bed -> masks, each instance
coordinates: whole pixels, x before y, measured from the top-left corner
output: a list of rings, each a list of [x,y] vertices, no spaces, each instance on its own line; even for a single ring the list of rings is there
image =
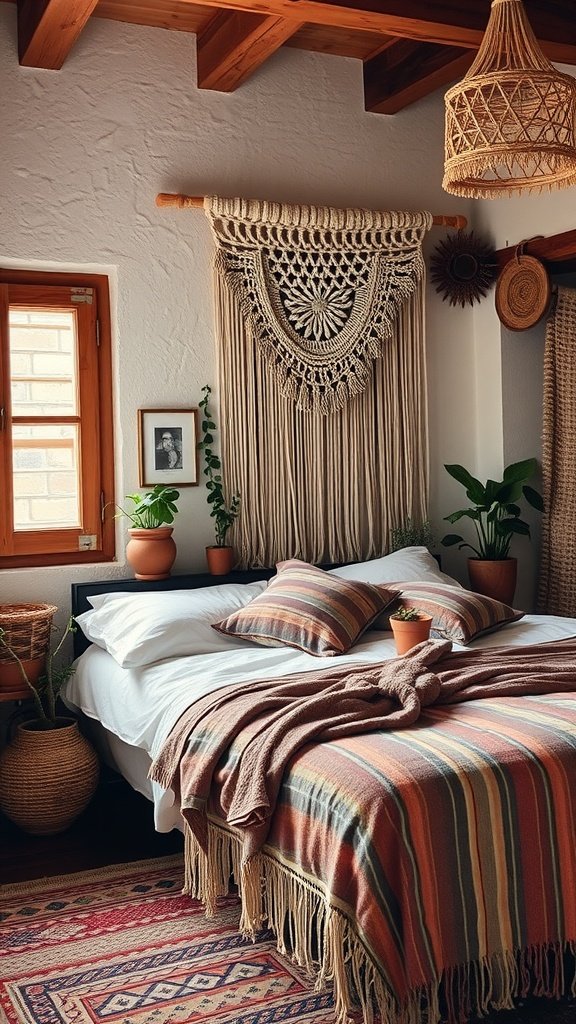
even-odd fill
[[[423,703],[414,722],[317,742],[309,737],[291,758],[282,779],[264,840],[249,859],[243,856],[245,832],[227,818],[226,794],[246,749],[260,746],[258,717],[253,717],[216,761],[203,811],[207,824],[204,840],[187,828],[192,805],[181,777],[174,785],[148,778],[188,713],[219,702],[247,699],[251,688],[267,697],[270,688],[340,672],[349,678],[397,671],[393,641],[381,610],[346,653],[309,653],[290,643],[272,646],[247,638],[254,626],[246,610],[265,603],[279,576],[266,570],[220,586],[217,579],[175,577],[161,585],[113,582],[73,586],[73,609],[85,632],[78,635],[78,668],[63,693],[66,704],[93,721],[104,756],[153,804],[156,829],[182,828],[186,834],[186,889],[214,912],[233,875],[242,892],[242,930],[253,935],[265,921],[276,933],[279,947],[335,991],[335,1018],[342,1023],[355,1011],[368,1023],[376,1007],[386,1024],[457,1021],[512,1005],[515,998],[532,992],[552,998],[576,991],[576,619],[508,614],[483,604],[443,573],[425,549],[414,548],[363,564],[331,570],[330,577],[390,591],[394,598],[436,608],[434,652],[447,645],[467,663],[493,660],[515,666],[508,692],[468,690],[454,703]],[[542,660],[536,688],[522,685],[535,654]],[[213,630],[216,622],[235,625],[231,633]]]

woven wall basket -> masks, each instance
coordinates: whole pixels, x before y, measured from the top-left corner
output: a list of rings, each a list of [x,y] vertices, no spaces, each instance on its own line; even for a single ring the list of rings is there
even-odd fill
[[[500,320],[509,330],[516,331],[526,330],[539,322],[549,309],[551,296],[551,285],[548,273],[544,265],[537,259],[517,251],[516,255],[504,268],[497,281],[495,299],[496,310]]]

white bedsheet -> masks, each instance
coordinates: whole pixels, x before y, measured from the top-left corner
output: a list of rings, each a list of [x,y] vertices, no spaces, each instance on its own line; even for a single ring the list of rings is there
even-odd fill
[[[62,696],[67,706],[96,720],[125,744],[139,748],[153,760],[171,729],[185,709],[195,700],[205,694],[231,684],[350,664],[378,662],[396,656],[392,633],[369,631],[349,654],[333,658],[318,658],[287,648],[255,648],[253,644],[227,652],[170,659],[139,669],[122,669],[107,652],[93,644],[77,661],[75,674],[64,686]],[[576,636],[576,618],[528,615],[523,619],[477,640],[468,650],[550,642]],[[174,805],[174,796],[153,785],[156,828],[166,832],[179,824],[179,813]],[[465,649],[453,644],[454,649]]]

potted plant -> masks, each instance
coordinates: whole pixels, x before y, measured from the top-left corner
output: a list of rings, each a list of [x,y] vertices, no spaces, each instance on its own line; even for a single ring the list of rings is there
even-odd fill
[[[221,460],[213,450],[214,434],[217,428],[209,404],[211,389],[209,385],[202,387],[203,397],[198,403],[203,415],[201,426],[202,437],[197,446],[203,453],[205,463],[204,474],[207,478],[206,484],[208,492],[207,500],[210,507],[210,515],[215,521],[215,544],[206,547],[206,556],[209,570],[212,574],[221,575],[231,571],[235,560],[233,547],[226,544],[226,538],[229,530],[238,516],[240,509],[240,495],[234,494],[228,503],[224,494],[221,472]]]
[[[18,725],[15,736],[0,756],[0,806],[7,817],[24,830],[32,834],[49,835],[64,831],[86,807],[98,784],[99,764],[95,751],[79,730],[76,719],[59,713],[57,699],[61,686],[75,671],[69,662],[58,663],[65,640],[75,628],[70,618],[54,650],[50,648],[46,657],[45,670],[35,682],[31,681],[23,662],[6,641],[6,631],[0,628],[0,649],[12,658],[33,701],[33,716]]]
[[[398,655],[404,654],[419,643],[429,638],[432,621],[432,616],[413,607],[407,606],[399,608],[390,615],[390,625],[393,632],[396,648]]]
[[[126,556],[129,563],[133,568],[137,579],[156,580],[169,577],[176,555],[176,546],[172,536],[173,530],[171,525],[178,511],[176,503],[180,496],[179,491],[170,486],[156,485],[153,490],[144,494],[134,493],[125,496],[133,503],[133,508],[125,509],[117,505],[117,517],[122,515],[128,518],[133,526],[129,529],[130,539],[126,548]]]
[[[502,481],[487,480],[484,484],[471,475],[465,468],[457,464],[445,465],[447,472],[464,487],[472,506],[452,513],[444,518],[452,524],[463,518],[469,518],[473,522],[476,535],[476,544],[471,544],[458,534],[447,534],[442,540],[442,544],[447,547],[459,544],[459,549],[468,548],[474,553],[468,560],[470,583],[473,590],[509,604],[513,602],[516,584],[517,560],[509,555],[511,542],[514,535],[530,536],[530,526],[520,518],[521,509],[517,502],[523,496],[529,505],[541,512],[545,509],[541,495],[525,482],[537,473],[537,460],[533,458],[506,466]]]

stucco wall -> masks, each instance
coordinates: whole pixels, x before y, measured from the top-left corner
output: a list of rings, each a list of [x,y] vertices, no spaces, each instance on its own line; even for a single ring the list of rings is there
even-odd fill
[[[211,300],[211,236],[202,211],[158,210],[153,203],[157,191],[214,192],[325,204],[467,212],[467,205],[441,192],[443,113],[441,96],[432,97],[392,119],[363,112],[361,66],[357,61],[285,49],[234,95],[198,91],[195,85],[195,37],[93,19],[60,73],[18,67],[15,5],[0,2],[0,118],[2,145],[2,223],[0,257],[1,266],[79,267],[111,273],[113,285],[117,493],[120,497],[138,487],[136,422],[138,407],[196,406],[202,384],[216,380]],[[428,311],[429,406],[431,427],[432,513],[436,519],[442,509],[442,463],[448,459],[475,460],[473,343],[470,310],[451,309],[430,289]],[[50,599],[67,612],[71,580],[131,574],[124,567],[123,535],[118,542],[118,565],[44,569],[41,582],[35,570],[1,571],[0,601]],[[203,488],[183,489],[175,535],[178,547],[177,572],[204,568],[204,546],[213,540]]]
[[[202,211],[159,210],[153,203],[157,191],[216,192],[300,202],[462,212],[498,246],[535,234],[550,234],[573,226],[574,190],[538,197],[472,203],[460,201],[442,192],[443,102],[441,91],[391,119],[363,112],[361,66],[357,61],[285,49],[233,95],[199,91],[195,85],[195,37],[92,19],[60,73],[18,67],[15,5],[0,2],[1,187],[0,265],[92,270],[110,273],[113,289],[114,362],[117,496],[138,489],[137,408],[197,405],[203,383],[216,384],[210,269],[213,242]],[[498,474],[506,460],[532,454],[516,442],[509,410],[519,402],[529,374],[531,395],[537,386],[538,362],[522,363],[523,377],[515,373],[503,343],[492,295],[472,309],[448,306],[429,286],[427,302],[431,492],[431,515],[439,538],[445,530],[441,517],[460,505],[463,492],[443,471],[444,462],[461,462],[481,476]],[[67,615],[70,581],[129,574],[124,563],[124,524],[120,524],[116,564],[50,569],[0,571],[0,601],[50,599]],[[178,547],[177,572],[204,568],[204,547],[213,537],[203,487],[183,489],[175,535]],[[466,580],[464,555],[444,550],[446,569]],[[440,235],[432,231],[424,248],[428,254]]]

